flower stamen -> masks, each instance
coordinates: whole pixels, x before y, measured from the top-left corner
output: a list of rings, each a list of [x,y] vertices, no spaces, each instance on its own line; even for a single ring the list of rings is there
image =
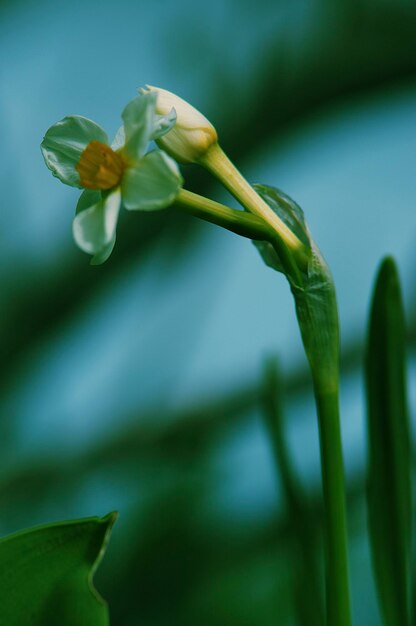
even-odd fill
[[[79,174],[81,186],[87,189],[99,190],[106,190],[115,187],[120,181],[122,177],[124,169],[124,163],[120,154],[114,151],[107,145],[98,141],[94,140],[90,142],[82,153],[76,168]]]

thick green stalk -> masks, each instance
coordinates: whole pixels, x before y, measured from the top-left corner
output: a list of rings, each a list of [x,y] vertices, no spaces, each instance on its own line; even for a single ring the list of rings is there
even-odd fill
[[[338,390],[327,392],[315,385],[315,396],[318,414],[321,457],[321,465],[325,512],[326,580],[326,586],[327,626],[351,626],[347,538],[344,470],[340,427]]]

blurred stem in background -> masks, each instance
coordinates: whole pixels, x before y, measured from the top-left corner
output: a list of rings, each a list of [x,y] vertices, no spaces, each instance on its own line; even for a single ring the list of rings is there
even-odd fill
[[[269,433],[277,471],[282,487],[289,527],[293,530],[293,541],[296,553],[296,562],[294,597],[295,610],[298,620],[299,626],[322,626],[324,618],[320,586],[320,575],[316,555],[317,542],[315,522],[308,503],[306,494],[299,481],[295,471],[285,437],[284,418],[282,408],[282,387],[276,358],[269,358],[265,365],[263,402],[265,422]]]

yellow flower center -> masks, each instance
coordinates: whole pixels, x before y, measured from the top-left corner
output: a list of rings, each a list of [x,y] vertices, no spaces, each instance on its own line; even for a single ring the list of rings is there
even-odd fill
[[[124,169],[124,163],[120,154],[114,151],[108,146],[98,141],[94,140],[89,143],[82,153],[79,161],[76,167],[80,177],[80,183],[82,187],[95,190],[99,189],[104,190],[113,188],[120,182]]]

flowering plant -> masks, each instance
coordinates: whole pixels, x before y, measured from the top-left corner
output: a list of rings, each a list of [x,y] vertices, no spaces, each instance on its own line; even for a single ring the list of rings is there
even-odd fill
[[[259,184],[251,186],[233,164],[220,146],[216,130],[203,114],[172,92],[148,86],[122,111],[123,124],[111,146],[103,128],[81,116],[66,117],[48,130],[42,143],[42,151],[47,165],[63,183],[84,189],[78,202],[73,227],[74,238],[81,249],[93,255],[92,264],[104,263],[113,249],[120,206],[133,210],[157,210],[170,205],[253,240],[265,264],[284,274],[289,281],[302,340],[311,370],[319,427],[324,506],[326,569],[326,610],[328,626],[351,626],[344,471],[339,411],[339,324],[335,287],[331,273],[311,235],[302,210],[292,199],[277,188]],[[406,407],[404,367],[404,324],[398,278],[393,261],[387,258],[380,271],[373,303],[367,363],[367,381],[370,455],[369,474],[372,488],[369,498],[369,524],[377,585],[386,626],[408,623],[408,594],[411,508],[410,455],[410,431]],[[182,180],[176,162],[201,165],[211,172],[238,201],[244,210],[235,210],[182,188]],[[279,413],[270,395],[270,429],[278,459],[285,457],[277,423]],[[293,502],[293,481],[289,477],[286,460],[285,465],[286,482]],[[309,623],[322,624],[319,608],[315,608]],[[155,141],[160,149],[147,152],[149,141]],[[296,503],[295,518],[299,517],[299,509]],[[103,528],[110,518],[100,522]]]

